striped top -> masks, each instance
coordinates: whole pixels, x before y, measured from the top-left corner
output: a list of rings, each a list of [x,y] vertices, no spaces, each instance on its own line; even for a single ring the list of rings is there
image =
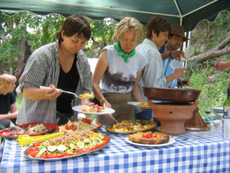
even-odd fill
[[[57,87],[58,80],[60,71],[60,63],[58,59],[58,41],[45,45],[35,50],[28,60],[24,71],[19,81],[19,85],[21,92],[24,87],[35,87],[39,88],[39,86],[49,86],[51,83]],[[16,124],[22,124],[32,122],[56,123],[56,100],[52,100],[46,99],[36,101],[24,98],[23,99],[19,111]],[[83,51],[79,50],[76,55],[77,59],[76,66],[78,70],[80,79],[75,94],[81,94],[87,92],[91,92],[92,88],[92,75],[88,61],[86,56]],[[78,99],[74,98],[72,105],[78,104]]]

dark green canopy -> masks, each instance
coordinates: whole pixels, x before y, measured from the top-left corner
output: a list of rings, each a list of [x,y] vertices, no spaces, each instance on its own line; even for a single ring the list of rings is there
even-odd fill
[[[205,19],[210,20],[214,20],[216,16],[220,11],[225,10],[230,10],[230,0],[0,0],[0,10],[6,13],[14,13],[20,10],[26,10],[31,11],[37,14],[45,15],[51,13],[57,13],[61,14],[66,17],[75,14],[79,14],[84,15],[95,20],[110,17],[114,19],[119,20],[127,16],[131,16],[136,18],[144,24],[154,15],[159,15],[167,17],[171,22],[173,24],[179,24],[185,26],[185,31],[189,31],[193,29],[200,20]]]

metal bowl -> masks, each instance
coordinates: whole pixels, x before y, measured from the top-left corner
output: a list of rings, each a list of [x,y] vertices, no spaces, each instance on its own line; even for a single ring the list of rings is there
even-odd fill
[[[144,95],[149,99],[154,100],[166,101],[179,102],[183,103],[186,102],[193,102],[198,99],[199,95],[201,91],[196,89],[186,89],[168,88],[163,88],[147,87],[143,87],[144,91]]]

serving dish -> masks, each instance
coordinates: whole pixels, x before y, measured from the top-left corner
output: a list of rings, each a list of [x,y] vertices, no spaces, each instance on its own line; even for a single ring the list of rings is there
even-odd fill
[[[4,137],[5,138],[14,139],[18,138],[19,135],[23,135],[36,136],[40,135],[45,134],[54,130],[58,127],[58,125],[51,123],[45,123],[35,122],[31,122],[33,123],[28,123],[21,125],[17,125],[18,127],[22,129],[23,130],[20,130],[16,127],[12,127],[1,130],[0,131],[0,136]],[[35,127],[37,125],[43,125],[47,128],[39,132],[28,132],[29,129]]]
[[[125,141],[129,144],[142,147],[159,147],[168,146],[173,144],[177,141],[175,139],[169,136],[169,141],[167,143],[159,144],[143,144],[132,142],[131,139],[130,141],[128,137],[125,138]]]
[[[83,155],[91,152],[96,151],[104,147],[109,143],[110,139],[108,136],[104,136],[102,133],[98,133],[91,131],[80,131],[82,132],[73,131],[71,132],[65,133],[62,135],[43,141],[32,143],[29,148],[28,147],[24,154],[27,158],[39,160],[54,160],[70,158]]]
[[[102,149],[108,145],[110,141],[110,139],[103,145],[99,146],[99,147],[92,150],[90,151],[89,149],[88,151],[84,149],[81,150],[83,151],[79,151],[79,154],[71,155],[62,157],[52,158],[40,158],[32,157],[27,154],[27,152],[30,147],[25,150],[24,152],[24,156],[29,159],[36,160],[44,160],[53,161],[65,159],[77,157],[84,155],[89,154],[93,152],[95,152]]]
[[[166,101],[179,102],[183,103],[186,102],[192,102],[198,99],[198,97],[201,91],[196,89],[186,89],[168,88],[163,88],[147,87],[143,87],[144,91],[144,95],[149,99],[154,100]]]
[[[75,131],[79,131],[90,130],[95,131],[101,128],[102,126],[101,124],[96,122],[92,122],[90,119],[84,118],[82,120],[78,121],[70,121],[66,124],[59,126],[58,127],[56,130],[59,132],[64,132]]]
[[[135,121],[131,120],[126,120],[122,121],[122,122],[110,125],[109,124],[106,128],[107,131],[111,133],[122,134],[129,134],[143,131],[152,130],[156,128],[157,127],[157,123],[152,121],[140,120]],[[120,129],[116,131],[116,129],[114,129],[118,126],[117,125],[121,126],[120,125],[122,126],[124,124],[124,128],[126,128],[125,126],[130,122],[138,122],[136,121],[141,121],[145,123],[145,124],[147,123],[149,124],[147,128],[145,128],[143,127],[137,130],[138,129],[132,130],[126,130]]]
[[[102,112],[89,112],[85,111],[85,109],[81,107],[83,106],[75,106],[71,108],[74,110],[85,114],[87,114],[100,115],[111,114],[115,112],[115,110],[110,108],[104,108],[106,109]]]
[[[142,102],[131,101],[126,103],[130,104],[128,105],[132,105],[139,108],[144,109],[151,109],[149,105],[141,105]]]

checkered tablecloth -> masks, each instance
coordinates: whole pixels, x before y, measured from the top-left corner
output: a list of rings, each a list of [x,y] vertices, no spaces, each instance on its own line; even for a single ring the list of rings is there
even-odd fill
[[[185,135],[172,137],[177,141],[174,144],[162,147],[139,147],[126,143],[124,139],[128,135],[113,134],[106,132],[104,128],[99,132],[105,133],[103,134],[111,137],[110,144],[100,150],[84,155],[72,158],[53,161],[39,161],[26,158],[23,153],[26,148],[18,145],[17,141],[5,139],[4,144],[4,148],[0,148],[1,154],[2,154],[0,171],[1,173],[22,172],[72,172],[76,173],[97,172],[107,172],[112,173],[123,172],[127,173],[138,172],[189,172],[193,173],[198,172],[230,172],[230,141],[224,140],[220,137],[221,130],[215,128],[209,131],[201,131],[197,132],[193,131],[188,131]]]

